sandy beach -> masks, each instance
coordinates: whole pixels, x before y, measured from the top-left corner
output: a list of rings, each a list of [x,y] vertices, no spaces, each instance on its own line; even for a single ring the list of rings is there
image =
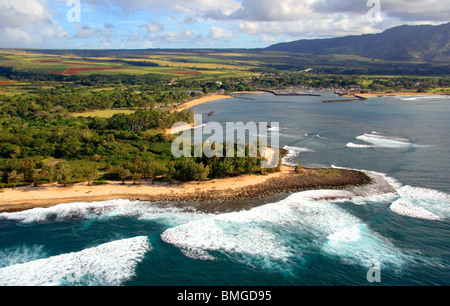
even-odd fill
[[[230,178],[219,179],[204,182],[168,183],[146,181],[142,181],[134,186],[132,182],[128,182],[124,185],[118,181],[107,181],[106,184],[98,186],[88,186],[86,182],[74,184],[64,188],[56,183],[51,185],[43,185],[39,187],[26,186],[13,189],[4,189],[4,192],[0,194],[0,211],[12,211],[25,209],[33,207],[46,207],[62,203],[99,201],[126,198],[130,199],[171,198],[183,198],[184,200],[201,192],[225,191],[234,190],[263,183],[271,178],[283,176],[293,172],[293,168],[288,167],[284,167],[282,171],[277,173],[273,173],[266,176],[246,175]]]
[[[340,189],[351,186],[368,184],[372,180],[363,173],[358,171],[339,169],[333,169],[334,175],[327,175],[317,169],[306,169],[300,174],[296,174],[293,167],[282,166],[280,172],[271,173],[267,175],[245,175],[202,182],[174,182],[176,183],[143,181],[135,185],[130,181],[124,185],[117,181],[109,181],[99,186],[89,186],[84,182],[63,187],[57,184],[45,185],[38,187],[27,186],[14,189],[4,189],[0,196],[0,212],[7,212],[20,211],[37,207],[48,207],[64,203],[103,201],[117,199],[141,200],[156,202],[180,202],[199,203],[203,202],[218,203],[216,209],[221,210],[220,203],[229,200],[239,201],[246,200],[254,200],[274,196],[281,193],[288,193],[314,189]]]
[[[196,99],[189,101],[183,104],[176,109],[176,111],[182,111],[193,107],[197,105],[209,102],[216,100],[222,99],[226,99],[233,98],[232,96],[216,94],[212,94],[214,95],[209,95]]]

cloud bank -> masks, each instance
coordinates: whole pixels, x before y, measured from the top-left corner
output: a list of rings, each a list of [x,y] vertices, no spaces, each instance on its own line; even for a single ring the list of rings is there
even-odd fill
[[[447,22],[450,15],[450,8],[444,1],[428,0],[369,0],[182,0],[80,0],[82,17],[79,23],[67,22],[66,15],[69,8],[66,0],[0,0],[0,47],[67,47],[68,43],[75,47],[99,48],[177,47],[194,48],[198,46],[225,47],[258,47],[265,46],[273,42],[294,40],[304,38],[319,38],[380,32],[388,28],[403,24],[437,24]],[[380,5],[380,16],[375,22],[368,19],[367,14],[374,4]]]

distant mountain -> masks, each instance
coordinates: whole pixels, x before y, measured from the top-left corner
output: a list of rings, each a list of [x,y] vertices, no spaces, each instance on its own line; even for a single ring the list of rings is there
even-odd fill
[[[350,36],[326,39],[302,40],[272,45],[265,49],[267,51],[281,51],[297,53],[330,54],[346,54],[386,60],[403,61],[449,62],[450,62],[450,23],[446,23],[438,26],[426,25],[417,25],[413,26],[405,25],[392,28],[378,34],[367,34],[356,36]]]

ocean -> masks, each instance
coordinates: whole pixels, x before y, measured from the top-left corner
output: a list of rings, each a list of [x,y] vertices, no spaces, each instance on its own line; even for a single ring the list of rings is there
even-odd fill
[[[450,98],[441,96],[425,97],[385,97],[353,102],[325,103],[321,101],[338,99],[333,93],[325,91],[318,96],[275,96],[271,94],[238,94],[235,99],[219,100],[193,107],[194,112],[205,114],[204,121],[231,122],[279,122],[280,146],[290,151],[282,162],[289,165],[300,163],[306,167],[339,167],[364,170],[376,180],[373,186],[340,191],[320,190],[294,193],[281,200],[244,211],[219,214],[198,213],[176,207],[126,200],[86,203],[74,203],[13,213],[0,213],[0,285],[117,286],[363,286],[381,285],[408,286],[450,285],[450,136]]]

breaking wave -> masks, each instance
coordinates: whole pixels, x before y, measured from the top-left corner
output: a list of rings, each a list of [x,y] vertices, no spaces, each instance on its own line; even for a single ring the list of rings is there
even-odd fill
[[[369,133],[371,134],[366,133],[355,138],[362,141],[366,143],[358,143],[350,142],[346,144],[347,147],[356,148],[408,148],[414,145],[407,139],[396,137],[387,137],[375,132]]]
[[[365,266],[370,264],[369,260],[383,262],[398,266],[406,263],[406,257],[386,239],[373,232],[358,218],[336,204],[339,199],[348,199],[356,195],[353,191],[345,190],[314,190],[294,194],[282,201],[254,208],[250,210],[219,215],[188,223],[168,229],[161,236],[162,240],[179,248],[186,256],[202,260],[213,260],[224,256],[234,261],[245,263],[258,268],[271,268],[286,269],[293,261],[298,262],[305,258],[311,253],[320,253],[339,258],[344,261]],[[351,246],[351,248],[341,247],[339,246]]]
[[[391,242],[369,229],[366,225],[360,223],[343,228],[333,233],[326,238],[326,242],[322,247],[323,251],[331,255],[338,256],[344,262],[351,264],[359,264],[363,266],[370,267],[374,263],[394,266],[398,267],[403,265],[409,261],[409,255],[404,254],[397,249]]]
[[[44,250],[44,246],[40,245],[35,245],[29,246],[25,245],[21,245],[0,250],[0,268],[17,264],[19,264],[39,259],[47,257],[47,253]]]
[[[146,252],[151,251],[151,245],[147,237],[135,237],[111,242],[77,252],[59,255],[47,258],[9,266],[0,269],[0,286],[49,286],[68,285],[115,286],[119,285],[133,277],[136,266],[143,258]]]
[[[450,195],[439,191],[423,188],[407,186],[403,186],[397,191],[399,198],[391,204],[390,209],[394,212],[398,214],[410,217],[428,220],[443,221],[450,217]]]
[[[292,161],[301,153],[304,152],[314,152],[314,151],[308,148],[297,147],[293,146],[285,146],[282,148],[288,151],[288,152],[282,159],[282,164],[289,166],[296,166],[298,165]]]
[[[0,219],[16,221],[23,223],[30,223],[54,221],[61,221],[69,219],[115,218],[118,217],[134,217],[145,220],[159,220],[170,226],[175,226],[197,219],[203,218],[205,214],[201,214],[191,211],[187,211],[174,207],[160,207],[148,202],[134,201],[123,199],[87,203],[74,203],[62,204],[47,208],[36,208],[20,212],[10,213],[0,213]]]
[[[426,220],[443,221],[450,217],[450,195],[440,191],[418,187],[414,187],[407,185],[403,187],[401,183],[385,174],[373,171],[362,170],[371,177],[374,183],[368,186],[360,187],[354,187],[348,188],[357,196],[352,198],[353,204],[363,204],[367,201],[384,202],[391,203],[390,210],[400,215]],[[332,165],[333,168],[351,169],[336,166]]]

